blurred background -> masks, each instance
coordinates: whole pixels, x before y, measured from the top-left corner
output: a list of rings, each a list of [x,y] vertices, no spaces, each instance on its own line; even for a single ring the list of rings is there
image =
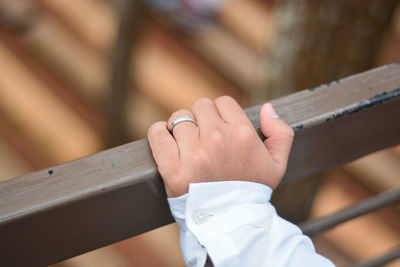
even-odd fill
[[[215,98],[221,95],[232,95],[244,107],[262,103],[271,99],[334,80],[400,59],[400,1],[290,0],[101,0],[0,0],[0,181],[97,152],[104,149],[146,137],[147,128],[154,122],[167,119],[172,111],[182,108],[189,108],[192,102],[199,97]],[[281,188],[274,195],[274,202],[282,216],[296,223],[307,219],[324,215],[383,191],[400,186],[400,146],[372,154],[349,164],[329,170],[324,173]],[[317,250],[332,259],[339,267],[381,255],[400,244],[400,206],[393,205],[343,224],[314,238]],[[54,267],[124,266],[183,266],[177,226],[172,224],[54,265]],[[386,266],[400,266],[399,259]]]

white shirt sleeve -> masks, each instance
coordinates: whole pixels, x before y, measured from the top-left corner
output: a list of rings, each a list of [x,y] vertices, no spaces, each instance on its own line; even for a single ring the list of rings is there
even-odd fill
[[[262,184],[240,181],[227,181],[223,182],[194,183],[190,184],[188,194],[175,198],[169,198],[168,201],[173,215],[180,229],[180,242],[183,255],[186,266],[204,267],[208,253],[215,267],[226,266],[232,267],[239,266],[272,266],[276,267],[285,266],[315,266],[322,267],[334,265],[331,261],[316,253],[311,240],[303,234],[297,226],[279,217],[269,201],[272,193],[272,189]]]

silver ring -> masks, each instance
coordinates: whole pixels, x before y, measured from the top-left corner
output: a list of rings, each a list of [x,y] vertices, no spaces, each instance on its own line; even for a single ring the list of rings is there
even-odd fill
[[[180,117],[174,120],[171,124],[171,129],[170,131],[172,132],[175,126],[180,123],[188,121],[186,122],[189,122],[194,123],[197,127],[197,125],[196,121],[192,118],[188,116],[182,116],[184,117]]]

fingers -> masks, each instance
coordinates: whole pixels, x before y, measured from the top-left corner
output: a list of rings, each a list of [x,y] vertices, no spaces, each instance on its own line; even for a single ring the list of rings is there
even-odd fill
[[[279,166],[285,169],[290,151],[293,139],[294,133],[291,127],[279,118],[275,111],[270,103],[266,103],[261,109],[260,114],[260,124],[261,130],[267,139],[264,142],[267,149],[273,158]]]
[[[175,164],[179,163],[179,152],[177,144],[167,128],[167,122],[155,122],[148,130],[148,139],[152,152],[154,158],[159,168],[160,172],[169,168],[173,168]]]
[[[199,137],[199,130],[197,126],[193,122],[185,121],[175,125],[173,129],[173,135],[178,145],[179,150],[182,154],[182,152],[190,151],[194,145],[198,143]],[[182,109],[175,112],[171,115],[168,122],[168,126],[171,131],[172,123],[176,119],[187,116],[194,119],[194,115],[191,111]]]
[[[227,96],[223,96],[218,98],[215,100],[215,105],[222,119],[226,122],[238,122],[245,123],[251,126],[253,126],[252,125],[246,114],[245,114],[243,110],[240,106],[236,101],[236,100],[231,97]]]
[[[218,127],[218,124],[223,122],[217,110],[213,101],[207,98],[203,98],[196,100],[193,104],[191,109],[195,117],[199,128],[200,134],[205,133],[209,130],[213,128]]]

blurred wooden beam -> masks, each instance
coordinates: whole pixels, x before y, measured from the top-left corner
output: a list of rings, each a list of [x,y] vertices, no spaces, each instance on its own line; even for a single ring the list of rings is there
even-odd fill
[[[112,46],[112,42],[116,36],[118,21],[118,15],[113,8],[111,1],[80,0],[78,5],[76,2],[67,0],[39,0],[38,3],[47,11],[56,17],[72,33],[89,46],[89,48],[102,53],[109,51]]]
[[[204,31],[193,35],[184,41],[197,53],[203,57],[217,68],[227,77],[229,77],[242,87],[240,89],[248,89],[256,85],[260,74],[261,73],[259,55],[243,43],[236,39],[234,35],[225,30],[221,27],[215,26]]]
[[[134,77],[138,87],[142,92],[166,110],[170,112],[182,108],[188,108],[195,99],[202,97],[216,98],[221,95],[229,94],[239,99],[241,94],[238,90],[210,70],[209,66],[198,60],[184,47],[178,44],[164,32],[157,27],[150,27],[137,50],[133,70],[130,76]]]
[[[41,80],[46,87],[57,95],[66,104],[79,115],[90,126],[97,130],[102,129],[102,119],[99,113],[99,108],[93,103],[95,101],[83,98],[78,89],[71,84],[70,80],[66,80],[64,76],[58,72],[59,68],[53,65],[49,66],[40,59],[42,58],[30,49],[29,49],[24,41],[22,36],[13,32],[8,31],[6,32],[0,32],[0,38],[4,43],[31,72],[40,80]]]
[[[95,131],[86,125],[79,116],[72,111],[55,95],[21,62],[17,58],[4,44],[0,43],[0,68],[2,72],[0,76],[0,107],[2,111],[9,119],[13,123],[19,127],[24,134],[24,137],[36,143],[38,148],[40,147],[42,153],[46,154],[50,162],[59,163],[96,152],[101,148],[101,141]]]
[[[7,180],[14,177],[20,176],[29,172],[33,169],[29,167],[29,165],[19,159],[18,155],[12,149],[4,140],[0,139],[0,182]]]
[[[266,48],[273,38],[275,25],[274,24],[274,15],[272,11],[272,6],[252,0],[232,0],[230,1],[226,1],[222,6],[219,15],[221,22],[231,31],[256,51],[260,52],[264,52]]]
[[[131,59],[133,69],[130,73],[130,78],[136,82],[130,85],[143,92],[154,101],[170,111],[189,106],[194,99],[205,96],[214,98],[222,94],[231,94],[238,100],[241,94],[236,88],[214,73],[212,68],[199,60],[189,51],[179,44],[159,27],[149,27],[144,34],[135,54]],[[107,55],[95,53],[84,45],[67,30],[63,26],[60,22],[45,14],[34,25],[21,40],[31,55],[47,68],[57,70],[59,75],[70,83],[80,97],[89,103],[102,105],[109,94],[107,63]]]
[[[383,192],[391,189],[400,188],[400,157],[396,156],[392,151],[388,149],[389,150],[380,151],[366,156],[343,166],[344,170],[352,175],[356,179],[358,180],[373,191],[377,193]]]
[[[77,89],[77,93],[83,98],[93,103],[99,103],[107,96],[107,82],[109,77],[106,62],[106,58],[95,53],[85,46],[62,26],[57,20],[48,16],[42,16],[26,34],[23,39],[25,45],[29,52],[43,63],[49,68],[54,68],[71,84]]]

